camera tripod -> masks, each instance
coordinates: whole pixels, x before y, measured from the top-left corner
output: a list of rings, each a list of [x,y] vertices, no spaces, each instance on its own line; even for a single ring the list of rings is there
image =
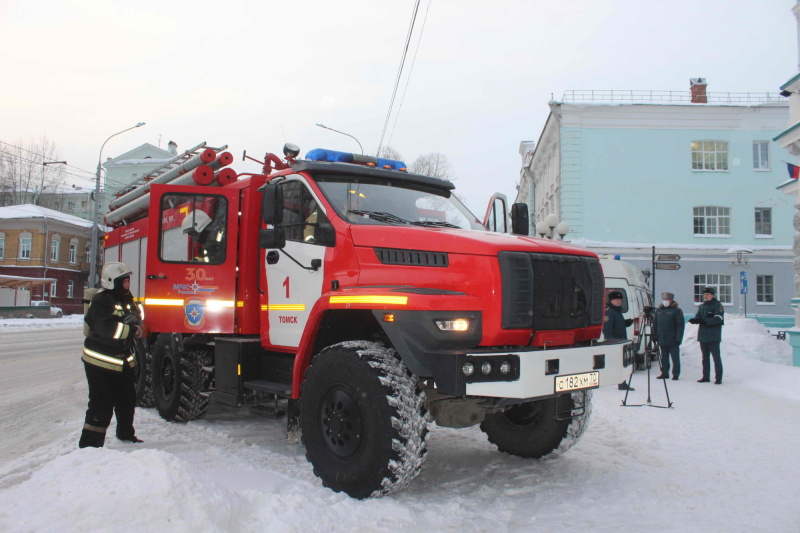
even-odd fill
[[[651,376],[652,360],[656,358],[662,376],[664,374],[660,354],[659,348],[654,339],[652,333],[653,312],[652,308],[647,308],[642,316],[642,340],[645,348],[644,353],[644,363],[647,374],[647,399],[645,403],[637,404],[631,404],[627,403],[628,396],[636,367],[636,362],[632,363],[631,373],[627,382],[628,388],[622,401],[622,406],[647,406],[661,408],[672,408],[674,403],[670,400],[667,383],[667,379],[660,380],[663,382],[667,405],[653,405],[651,397]]]

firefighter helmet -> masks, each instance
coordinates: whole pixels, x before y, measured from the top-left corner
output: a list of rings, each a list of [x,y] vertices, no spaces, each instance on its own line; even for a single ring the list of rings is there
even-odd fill
[[[212,221],[208,214],[201,210],[195,209],[184,218],[181,224],[184,233],[188,233],[193,230],[198,234],[204,230]]]
[[[114,280],[121,277],[130,276],[132,272],[124,263],[118,262],[109,262],[103,266],[100,283],[102,288],[110,290],[114,290]]]

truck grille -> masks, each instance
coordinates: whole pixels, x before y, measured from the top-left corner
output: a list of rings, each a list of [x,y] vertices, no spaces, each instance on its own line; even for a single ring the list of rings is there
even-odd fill
[[[449,262],[447,253],[394,249],[375,248],[375,251],[379,261],[383,264],[392,265],[426,266],[431,267],[447,267]]]
[[[515,252],[500,252],[498,256],[502,275],[502,328],[507,329],[530,328],[537,330],[565,330],[581,328],[602,323],[604,282],[602,270],[598,259],[590,257],[555,254]]]

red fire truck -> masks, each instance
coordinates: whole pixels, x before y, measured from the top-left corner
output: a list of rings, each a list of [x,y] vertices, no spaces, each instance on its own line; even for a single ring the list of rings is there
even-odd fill
[[[116,228],[105,236],[105,261],[123,261],[135,271],[132,288],[144,305],[147,347],[139,353],[138,387],[141,401],[169,421],[186,421],[204,415],[210,400],[234,406],[270,400],[285,409],[289,430],[299,430],[309,460],[324,485],[358,498],[388,494],[403,488],[418,475],[425,457],[429,424],[458,428],[479,425],[499,450],[522,457],[538,458],[565,452],[581,437],[589,417],[591,389],[622,382],[631,357],[627,343],[598,342],[604,317],[604,275],[594,253],[557,241],[491,232],[457,199],[450,181],[407,172],[402,162],[318,149],[299,159],[299,148],[286,144],[283,159],[267,153],[261,174],[222,174],[231,157],[208,149],[156,177],[151,176],[115,202],[105,221]]]

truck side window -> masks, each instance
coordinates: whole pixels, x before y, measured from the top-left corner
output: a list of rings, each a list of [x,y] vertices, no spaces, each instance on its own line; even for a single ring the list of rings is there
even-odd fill
[[[304,184],[298,181],[283,183],[283,218],[280,227],[284,228],[287,241],[303,242],[313,244],[317,242],[317,229],[320,225],[329,223],[325,214]]]
[[[167,262],[220,264],[225,261],[226,247],[227,200],[223,196],[211,195],[165,194],[161,200],[161,215],[159,255],[161,260]]]

